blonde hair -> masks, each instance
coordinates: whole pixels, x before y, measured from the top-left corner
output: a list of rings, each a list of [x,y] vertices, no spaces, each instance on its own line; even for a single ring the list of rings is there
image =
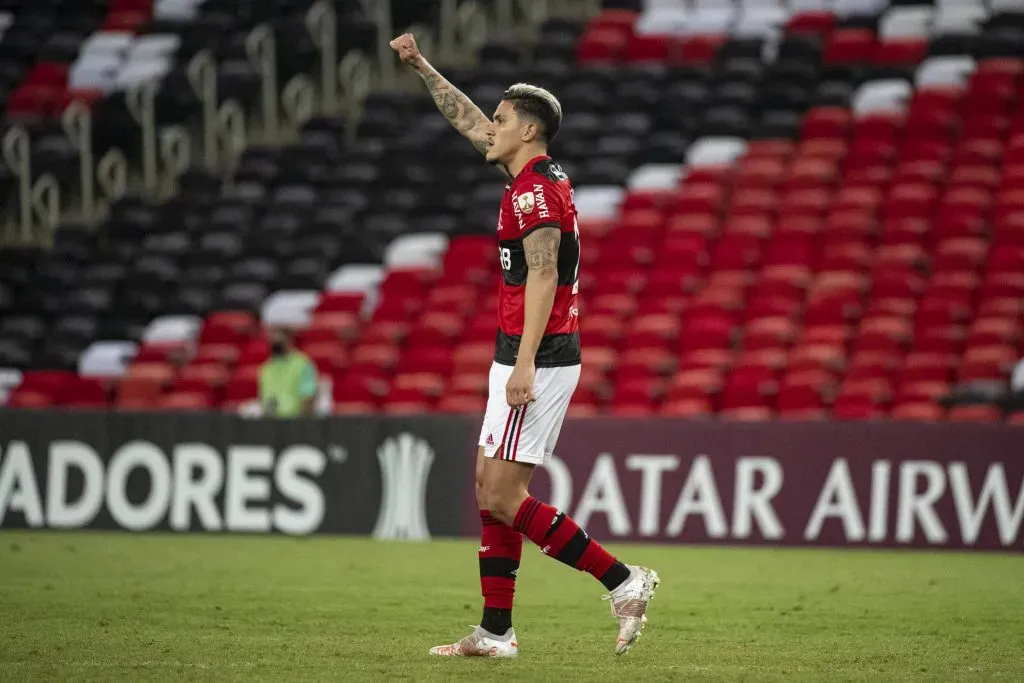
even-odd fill
[[[507,88],[503,96],[503,100],[512,102],[517,113],[524,114],[535,119],[543,125],[543,136],[549,142],[557,133],[562,120],[562,107],[557,98],[550,92],[543,88],[525,83],[516,83]]]

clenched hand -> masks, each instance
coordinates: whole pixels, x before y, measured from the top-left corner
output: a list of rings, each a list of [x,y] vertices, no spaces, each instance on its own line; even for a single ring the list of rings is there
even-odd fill
[[[536,372],[534,364],[524,365],[516,365],[506,385],[506,397],[508,405],[513,408],[525,405],[535,400],[534,389]]]
[[[396,52],[403,63],[410,65],[415,65],[422,57],[413,35],[411,34],[403,34],[390,42],[391,48]]]

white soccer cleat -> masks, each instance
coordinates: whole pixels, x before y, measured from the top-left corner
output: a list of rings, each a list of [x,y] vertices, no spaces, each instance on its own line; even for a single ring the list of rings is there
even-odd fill
[[[474,632],[455,643],[450,645],[436,646],[430,649],[429,654],[439,656],[462,657],[516,657],[518,653],[518,646],[514,630],[510,628],[502,637],[492,634],[475,625]]]
[[[645,567],[629,566],[632,575],[609,595],[602,596],[606,600],[610,600],[612,613],[619,621],[619,632],[615,649],[617,655],[625,654],[640,636],[647,619],[646,610],[660,581],[658,573]]]

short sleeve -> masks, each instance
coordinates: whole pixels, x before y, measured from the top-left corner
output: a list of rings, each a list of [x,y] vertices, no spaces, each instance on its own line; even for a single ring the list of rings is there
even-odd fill
[[[520,237],[524,237],[535,230],[544,227],[560,227],[563,210],[563,204],[559,187],[554,183],[542,176],[537,176],[518,187],[512,198],[513,208],[520,227]]]
[[[299,381],[299,393],[301,398],[305,399],[315,395],[317,388],[317,376],[314,364],[307,360],[302,368]]]

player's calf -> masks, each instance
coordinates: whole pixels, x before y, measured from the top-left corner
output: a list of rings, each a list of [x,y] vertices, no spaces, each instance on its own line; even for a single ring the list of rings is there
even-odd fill
[[[540,548],[543,553],[579,570],[589,573],[604,585],[607,590],[613,591],[630,578],[630,569],[619,561],[597,542],[592,539],[571,517],[529,495],[520,505],[513,523],[513,528],[526,536]]]
[[[482,595],[484,599],[483,613],[480,626],[491,633],[504,634],[512,627],[512,612],[515,590],[515,583],[521,559],[523,541],[521,535],[502,523],[485,510],[481,510],[481,543],[478,553]]]

